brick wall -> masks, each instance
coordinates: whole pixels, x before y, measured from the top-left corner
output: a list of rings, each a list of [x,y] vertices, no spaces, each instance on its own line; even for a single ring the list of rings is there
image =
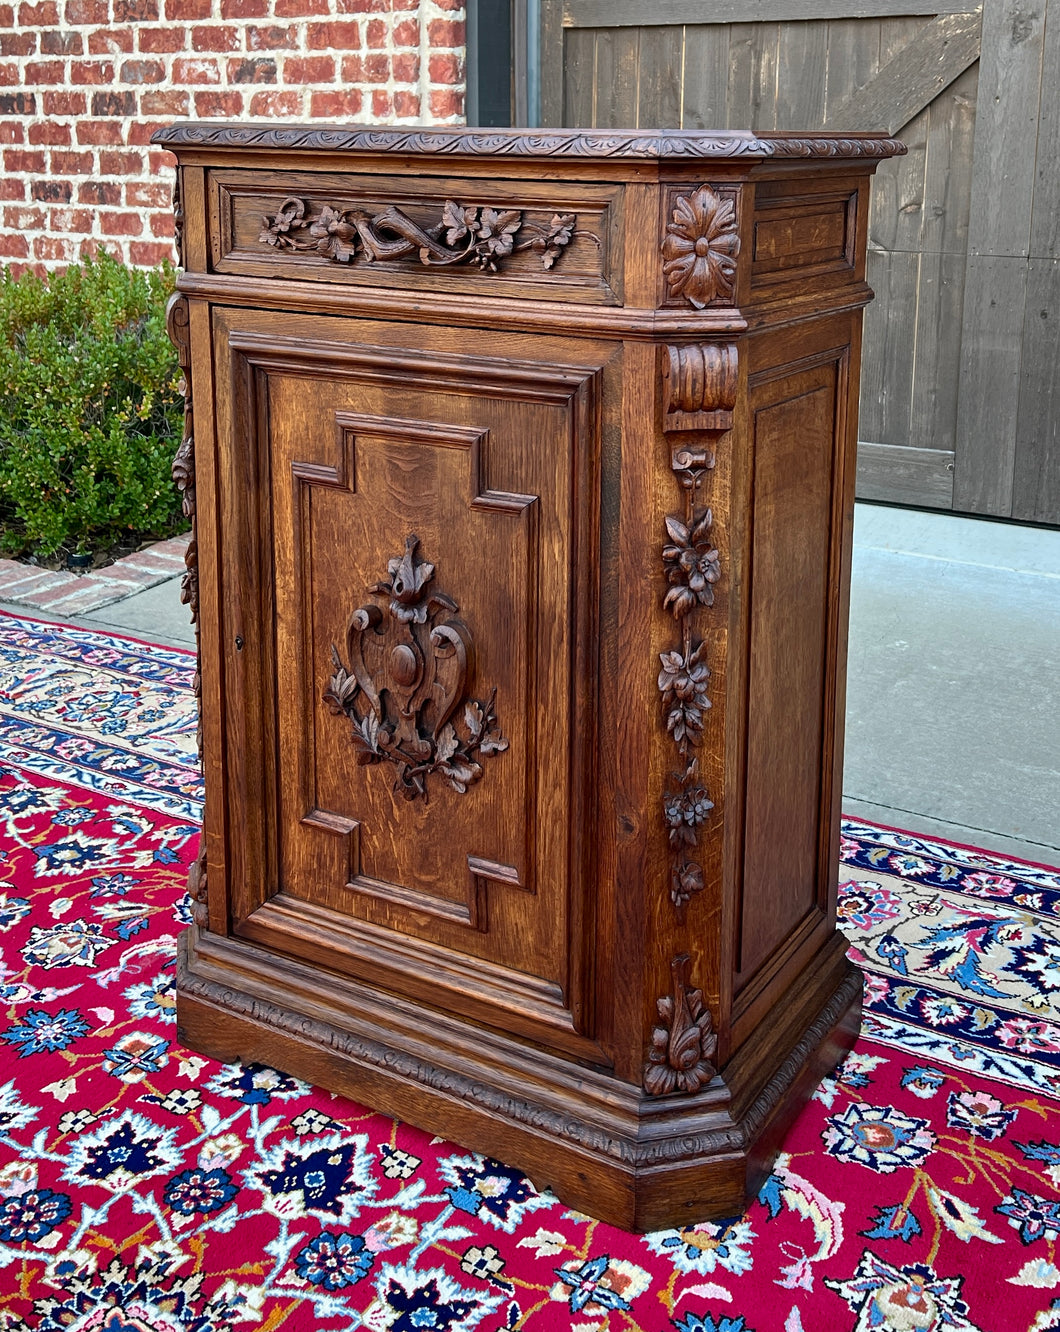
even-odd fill
[[[464,95],[464,0],[13,0],[0,0],[0,210],[0,264],[43,272],[103,247],[133,265],[152,265],[172,255],[171,156],[148,145],[153,129],[178,117],[246,119],[320,119],[348,123],[457,123],[462,119]]]

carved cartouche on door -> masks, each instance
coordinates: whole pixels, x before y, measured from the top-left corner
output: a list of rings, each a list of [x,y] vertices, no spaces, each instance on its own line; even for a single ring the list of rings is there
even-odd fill
[[[549,223],[526,221],[521,210],[463,206],[452,200],[445,201],[439,222],[424,228],[393,204],[375,213],[359,207],[337,208],[323,204],[315,214],[310,204],[298,197],[283,199],[276,214],[263,217],[259,242],[283,250],[313,252],[327,259],[343,263],[404,260],[413,257],[426,266],[472,265],[495,272],[506,257],[529,249],[540,256],[544,268],[550,269],[574,237],[576,233],[576,215],[555,212]]]
[[[436,566],[420,558],[418,535],[407,535],[404,554],[388,561],[389,580],[368,588],[385,604],[360,606],[352,615],[347,633],[348,668],[332,644],[333,672],[322,698],[334,714],[347,716],[359,765],[390,763],[397,769],[396,790],[409,800],[427,797],[427,779],[435,773],[461,795],[482,776],[481,758],[508,749],[494,710],[495,688],[485,701],[466,696],[473,665],[473,643],[467,624],[454,617],[459,608],[454,600],[431,586]]]

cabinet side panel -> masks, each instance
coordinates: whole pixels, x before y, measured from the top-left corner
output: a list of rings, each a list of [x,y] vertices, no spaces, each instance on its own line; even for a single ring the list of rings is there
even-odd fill
[[[822,857],[822,784],[829,677],[829,573],[832,538],[832,461],[836,419],[837,363],[832,361],[765,384],[754,395],[754,485],[747,716],[747,782],[738,989],[794,936],[819,924],[827,905],[827,856]]]

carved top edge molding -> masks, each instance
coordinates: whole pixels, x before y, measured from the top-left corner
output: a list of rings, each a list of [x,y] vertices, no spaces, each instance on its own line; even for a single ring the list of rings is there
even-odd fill
[[[853,158],[878,160],[906,153],[905,145],[895,138],[877,135],[757,136],[748,131],[688,132],[647,132],[506,130],[502,132],[454,128],[331,128],[307,125],[222,124],[184,120],[154,132],[151,142],[167,147],[303,149],[343,152],[391,152],[473,156],[684,159],[730,158]]]

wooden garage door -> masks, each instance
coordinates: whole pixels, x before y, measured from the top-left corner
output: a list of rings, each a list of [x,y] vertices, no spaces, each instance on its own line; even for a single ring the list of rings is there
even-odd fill
[[[874,0],[859,11],[858,0],[541,0],[542,122],[565,126],[869,130],[900,134],[909,156],[883,164],[876,179],[869,245],[869,279],[878,294],[866,320],[858,489],[862,498],[1060,524],[1060,388],[1056,371],[1060,342],[1060,0],[988,0],[976,9],[966,0]]]

